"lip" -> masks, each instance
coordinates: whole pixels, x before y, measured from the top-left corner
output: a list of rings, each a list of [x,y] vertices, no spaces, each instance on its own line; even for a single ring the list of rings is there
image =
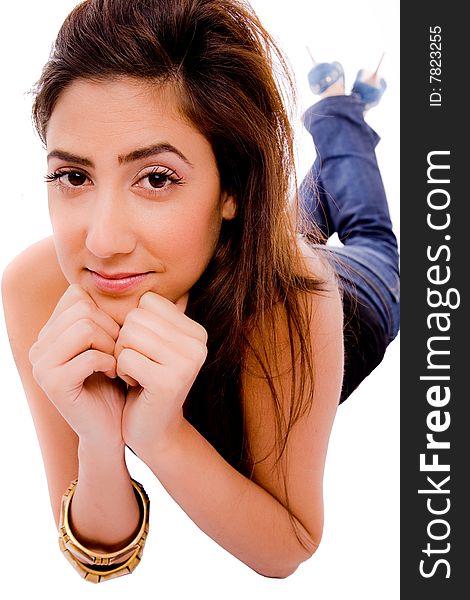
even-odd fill
[[[102,273],[89,270],[95,286],[101,291],[109,293],[118,293],[128,291],[136,287],[144,281],[150,274],[150,272],[140,273],[116,273],[114,274]]]

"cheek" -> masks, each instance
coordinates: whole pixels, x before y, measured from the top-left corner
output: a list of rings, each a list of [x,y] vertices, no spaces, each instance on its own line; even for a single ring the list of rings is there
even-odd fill
[[[220,217],[214,211],[210,214],[195,214],[177,229],[178,233],[174,237],[173,243],[177,248],[178,254],[183,255],[193,263],[202,264],[205,266],[212,256],[218,239],[221,223]]]
[[[48,193],[48,206],[49,216],[55,239],[65,242],[73,237],[73,232],[76,228],[77,218],[71,218],[71,211],[66,209],[58,191],[54,190],[50,190]]]
[[[78,260],[84,245],[84,238],[79,228],[75,222],[69,218],[65,219],[60,218],[56,215],[51,215],[51,222],[53,233],[53,238],[58,260],[65,277],[72,283],[74,279],[75,264]]]
[[[153,228],[147,226],[146,237],[150,245],[154,247],[155,254],[162,255],[172,264],[179,262],[188,262],[196,265],[208,262],[214,251],[219,235],[221,224],[221,218],[220,211],[211,207],[207,207],[200,203],[193,202],[198,206],[199,210],[193,208],[175,212],[170,219],[158,222]]]

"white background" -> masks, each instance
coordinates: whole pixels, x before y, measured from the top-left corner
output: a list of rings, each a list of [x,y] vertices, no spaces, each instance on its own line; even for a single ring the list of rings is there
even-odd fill
[[[2,383],[0,430],[1,483],[0,514],[2,580],[0,586],[11,599],[22,598],[28,593],[46,593],[49,599],[93,597],[120,599],[145,593],[167,600],[189,598],[197,599],[309,599],[396,600],[399,596],[399,337],[391,344],[383,362],[338,411],[330,443],[325,476],[325,525],[323,541],[317,553],[286,580],[264,579],[221,548],[199,530],[166,493],[150,471],[130,453],[128,462],[132,475],[143,483],[152,500],[151,531],[141,565],[133,575],[95,586],[80,580],[58,549],[41,456],[30,414],[10,351],[4,324],[0,319],[0,363]],[[377,152],[397,236],[399,233],[399,0],[316,0],[302,1],[252,0],[253,7],[284,50],[295,73],[299,94],[298,118],[313,100],[306,77],[311,65],[305,46],[309,47],[318,62],[339,60],[344,66],[349,89],[359,68],[373,70],[383,51],[386,52],[381,71],[389,86],[379,106],[368,113],[367,120],[382,137]],[[2,89],[0,100],[2,120],[1,163],[3,167],[1,190],[0,273],[12,258],[30,244],[50,234],[46,199],[45,154],[31,124],[29,89],[37,79],[62,20],[76,2],[68,0],[25,0],[2,7],[0,30]],[[306,172],[314,158],[312,141],[299,125],[297,143],[299,180]]]

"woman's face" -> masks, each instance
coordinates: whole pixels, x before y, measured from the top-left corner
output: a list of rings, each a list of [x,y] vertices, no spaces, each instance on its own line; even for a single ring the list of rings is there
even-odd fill
[[[47,133],[49,208],[57,254],[63,272],[69,283],[79,283],[103,310],[121,324],[129,310],[136,307],[142,294],[151,290],[173,301],[178,300],[193,286],[205,269],[214,252],[223,219],[232,219],[236,213],[233,199],[222,192],[214,154],[207,140],[178,113],[178,96],[169,86],[155,89],[139,81],[125,78],[98,83],[78,79],[61,94],[48,124]]]

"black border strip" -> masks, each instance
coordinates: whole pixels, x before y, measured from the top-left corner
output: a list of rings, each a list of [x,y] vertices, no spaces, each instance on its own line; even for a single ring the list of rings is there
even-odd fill
[[[470,516],[470,396],[467,383],[470,366],[468,346],[469,319],[468,306],[470,270],[468,266],[470,231],[470,195],[465,188],[470,185],[470,165],[467,160],[470,99],[464,90],[468,86],[467,45],[470,34],[462,6],[455,1],[431,1],[421,4],[401,3],[401,214],[400,234],[402,296],[401,306],[401,597],[406,600],[415,598],[452,600],[467,597],[470,577],[469,544]]]

